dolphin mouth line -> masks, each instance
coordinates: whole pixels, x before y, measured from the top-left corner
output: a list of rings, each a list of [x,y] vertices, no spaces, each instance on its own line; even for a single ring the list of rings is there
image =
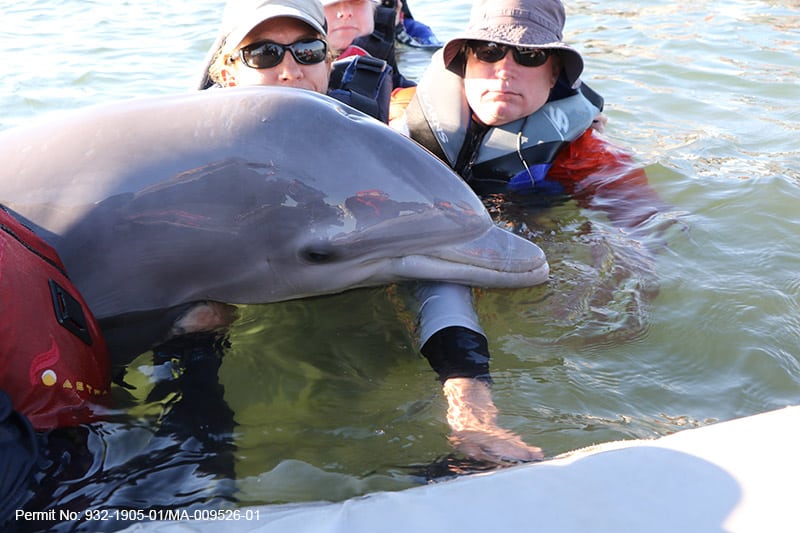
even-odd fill
[[[504,264],[497,267],[483,266],[421,254],[398,257],[393,261],[391,274],[407,279],[418,279],[430,281],[448,282],[488,288],[520,288],[534,286],[546,282],[549,278],[549,265],[545,259],[535,263],[529,262],[521,262],[514,268]]]
[[[464,260],[460,258],[444,258],[426,254],[411,254],[405,257],[412,258],[417,257],[424,258],[429,261],[454,266],[462,266],[474,270],[483,270],[502,274],[515,275],[524,274],[539,270],[548,264],[544,257],[540,261],[524,260],[496,257],[492,260],[488,261],[482,260],[486,257],[482,255],[474,261]]]

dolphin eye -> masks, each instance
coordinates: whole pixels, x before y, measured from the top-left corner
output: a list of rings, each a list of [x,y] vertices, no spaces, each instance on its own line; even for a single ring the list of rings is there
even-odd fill
[[[329,262],[335,259],[336,255],[332,248],[320,245],[308,247],[301,251],[301,257],[309,263],[319,264]]]

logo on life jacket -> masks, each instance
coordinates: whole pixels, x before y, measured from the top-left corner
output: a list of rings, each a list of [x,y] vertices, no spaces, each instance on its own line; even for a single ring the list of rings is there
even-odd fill
[[[569,131],[570,125],[569,117],[565,111],[558,107],[548,107],[546,110],[547,116],[555,128],[563,134],[565,134]]]

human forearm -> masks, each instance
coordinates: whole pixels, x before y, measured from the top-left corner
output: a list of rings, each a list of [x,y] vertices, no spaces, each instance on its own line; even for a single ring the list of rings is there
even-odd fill
[[[501,463],[525,462],[542,460],[545,456],[540,448],[528,445],[516,434],[500,427],[497,423],[498,410],[493,402],[490,385],[477,379],[463,378],[451,378],[444,382],[443,389],[448,404],[447,419],[452,431],[450,439],[452,444],[463,453],[475,459]]]
[[[472,302],[471,288],[441,283],[426,283],[418,285],[415,294],[419,308],[418,312],[419,332],[422,345],[421,351],[439,377],[448,404],[447,421],[452,430],[450,439],[452,444],[465,455],[479,460],[504,463],[540,460],[544,456],[539,448],[527,446],[518,435],[497,426],[497,411],[492,399],[490,368],[490,355],[488,341],[480,327]]]

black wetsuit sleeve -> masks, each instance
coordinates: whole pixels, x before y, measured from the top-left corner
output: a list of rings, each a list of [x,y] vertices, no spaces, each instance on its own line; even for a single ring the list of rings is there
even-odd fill
[[[431,366],[438,375],[439,379],[443,382],[450,378],[461,377],[478,379],[490,384],[491,380],[489,365],[490,357],[487,340],[484,335],[467,328],[459,326],[452,326],[440,330],[433,334],[422,347],[421,352],[428,360]]]

